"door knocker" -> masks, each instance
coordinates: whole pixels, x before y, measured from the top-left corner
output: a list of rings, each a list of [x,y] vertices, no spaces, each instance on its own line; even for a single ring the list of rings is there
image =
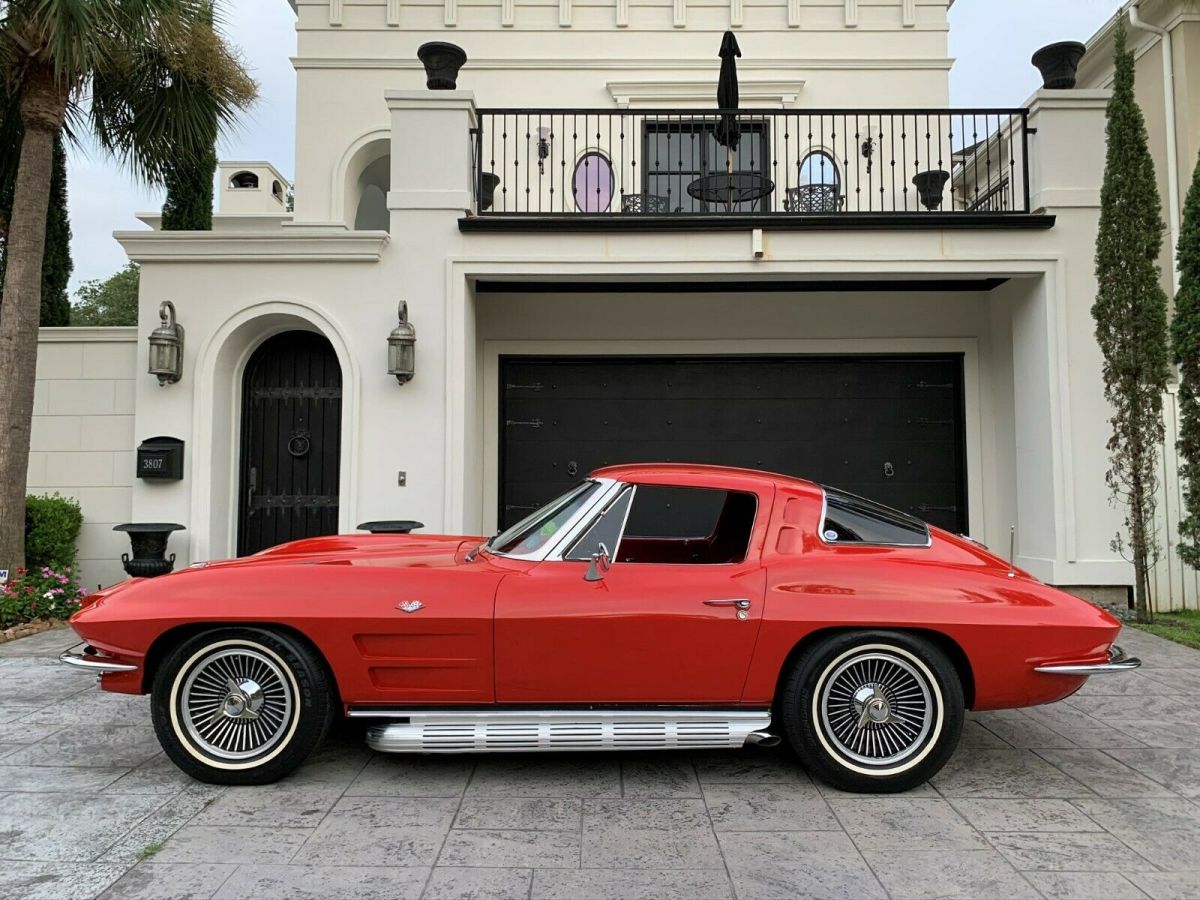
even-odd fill
[[[579,469],[578,463],[573,460],[568,462],[567,469],[567,474],[572,477],[577,476]]]
[[[883,473],[886,478],[892,478],[895,474],[895,468],[892,462],[889,461],[884,463],[883,468]]]
[[[311,448],[311,434],[306,430],[298,430],[293,432],[287,446],[287,450],[292,457],[298,459],[302,458],[308,454]]]

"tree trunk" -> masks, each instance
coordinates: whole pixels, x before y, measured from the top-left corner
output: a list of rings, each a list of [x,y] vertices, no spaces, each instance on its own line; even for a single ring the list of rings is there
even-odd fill
[[[1146,505],[1145,498],[1146,489],[1139,474],[1135,474],[1136,478],[1130,498],[1131,544],[1135,573],[1134,599],[1136,621],[1143,623],[1153,622],[1153,616],[1149,598],[1149,528],[1151,523],[1147,522],[1145,516]],[[1131,468],[1136,473],[1142,473],[1142,454],[1135,449],[1131,456]]]
[[[25,497],[36,369],[42,267],[55,135],[61,130],[68,92],[45,67],[29,71],[21,104],[21,114],[25,132],[19,162],[6,250],[6,274],[0,306],[0,569],[14,570],[24,565]]]

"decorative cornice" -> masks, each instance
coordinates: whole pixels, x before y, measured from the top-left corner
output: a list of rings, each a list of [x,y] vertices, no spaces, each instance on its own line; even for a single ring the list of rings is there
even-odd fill
[[[343,0],[329,0],[329,25],[335,27],[343,25]]]
[[[444,25],[447,27],[457,27],[457,15],[458,11],[457,0],[444,0]]]
[[[133,262],[249,262],[378,262],[390,238],[385,232],[371,231],[356,232],[298,233],[267,235],[258,233],[117,231],[113,235]]]
[[[619,108],[626,108],[633,104],[661,104],[674,105],[684,102],[694,102],[701,105],[711,105],[715,98],[717,81],[651,81],[609,82],[605,86],[613,100]],[[742,77],[739,81],[739,94],[742,104],[748,107],[758,103],[772,103],[788,106],[796,103],[805,84],[804,80],[770,81]]]
[[[678,28],[686,28],[687,11],[686,0],[673,0],[673,27]]]
[[[845,0],[844,22],[846,27],[851,28],[857,27],[859,23],[859,5],[858,0]]]
[[[798,28],[801,24],[801,13],[800,8],[801,4],[801,0],[788,0],[788,19],[787,24],[789,28]]]
[[[87,327],[39,327],[38,343],[131,343],[137,340],[137,326],[120,326],[100,327],[91,326]]]
[[[744,8],[743,0],[730,0],[730,23],[731,27],[741,27],[743,24],[743,16]]]
[[[513,27],[515,23],[515,0],[502,0],[501,5],[501,26],[506,28]]]
[[[629,0],[616,0],[616,4],[615,23],[618,28],[624,28],[629,26]]]
[[[917,5],[916,0],[902,0],[902,27],[909,28],[915,27],[917,20]]]
[[[559,0],[559,18],[558,23],[560,27],[570,27],[572,24],[573,11],[572,6],[572,0]]]
[[[897,71],[926,70],[949,71],[954,59],[939,57],[912,58],[894,57],[870,58],[844,58],[797,58],[741,59],[738,64],[739,72],[759,70],[888,70]],[[680,59],[642,59],[607,57],[587,60],[587,68],[594,70],[653,71],[657,70],[680,71],[698,70],[712,73],[715,62],[710,58]],[[291,61],[295,69],[423,69],[419,60],[399,58],[294,57]],[[472,58],[469,63],[470,70],[579,70],[580,60],[573,58]]]
[[[401,19],[401,0],[387,0],[386,19],[387,25],[391,27],[399,27]]]

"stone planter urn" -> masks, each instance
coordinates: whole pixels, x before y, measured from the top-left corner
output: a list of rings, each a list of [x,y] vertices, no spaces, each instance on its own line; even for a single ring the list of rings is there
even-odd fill
[[[362,523],[357,526],[358,530],[367,531],[373,534],[408,534],[417,529],[424,528],[424,523],[413,520],[381,520]]]
[[[1073,41],[1054,43],[1041,48],[1033,54],[1031,61],[1041,72],[1044,89],[1061,90],[1075,88],[1078,65],[1086,52],[1085,44]]]
[[[127,533],[130,537],[133,555],[125,553],[121,557],[124,569],[133,578],[148,578],[168,574],[173,570],[176,557],[173,553],[168,559],[165,555],[169,537],[172,532],[186,530],[183,525],[172,523],[127,523],[114,526],[114,531]]]
[[[425,43],[418,48],[417,54],[425,69],[427,77],[427,88],[431,90],[456,90],[458,72],[467,60],[467,55],[461,47],[447,42],[434,41]]]
[[[929,211],[940,209],[943,201],[943,193],[945,185],[951,174],[942,169],[919,172],[912,178],[912,183],[916,186],[921,204]]]
[[[480,211],[485,211],[493,207],[495,191],[501,180],[499,176],[491,172],[483,172],[481,176],[480,195],[478,199]]]

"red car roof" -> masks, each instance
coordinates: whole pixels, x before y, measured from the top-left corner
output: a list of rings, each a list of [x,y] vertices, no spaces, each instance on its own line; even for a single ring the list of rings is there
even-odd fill
[[[745,468],[689,463],[640,463],[609,466],[593,471],[592,476],[632,482],[644,481],[651,482],[670,481],[691,476],[704,484],[727,479],[743,482],[747,479],[809,491],[820,492],[820,487],[813,482],[791,476]]]

